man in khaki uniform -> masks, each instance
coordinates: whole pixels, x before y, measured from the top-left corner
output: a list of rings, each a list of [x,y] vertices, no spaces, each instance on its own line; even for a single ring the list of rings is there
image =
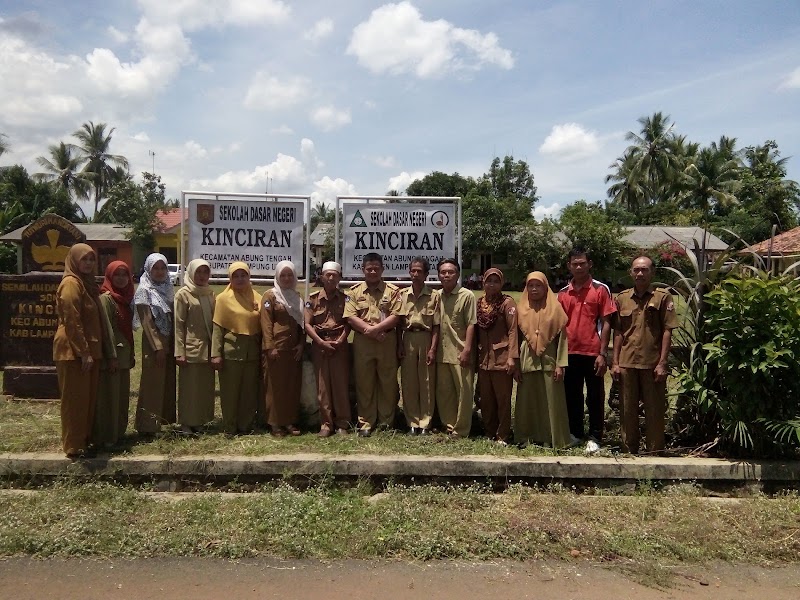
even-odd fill
[[[384,269],[381,255],[377,253],[366,253],[361,266],[366,280],[351,287],[346,297],[344,316],[355,333],[353,345],[354,357],[354,369],[360,437],[369,437],[374,429],[379,426],[392,427],[399,394],[397,378],[397,337],[395,329],[400,320],[400,310],[399,287],[383,281],[382,276]]]
[[[460,267],[455,259],[445,259],[438,264],[438,273],[442,286],[440,297],[440,331],[437,356],[436,404],[439,416],[449,435],[454,438],[469,436],[471,425],[474,394],[474,366],[473,359],[474,331],[477,321],[475,295],[460,285]]]
[[[651,287],[654,268],[652,260],[647,257],[639,257],[633,261],[631,271],[635,286],[616,295],[617,315],[615,319],[614,350],[612,377],[620,382],[622,400],[620,415],[623,449],[633,454],[639,452],[639,402],[643,403],[645,415],[646,446],[648,451],[655,452],[665,449],[664,433],[665,429],[667,362],[671,345],[671,332],[677,325],[674,302],[666,290]]]
[[[400,291],[401,311],[403,318],[402,337],[398,351],[401,364],[400,368],[403,409],[411,435],[425,435],[429,433],[430,422],[432,417],[435,386],[435,368],[439,329],[439,294],[424,284],[430,269],[429,261],[422,257],[415,257],[410,263],[410,278],[413,285]]]
[[[305,307],[305,329],[312,341],[312,357],[317,383],[317,395],[321,422],[320,437],[329,437],[335,431],[340,434],[349,434],[351,414],[348,386],[349,378],[349,351],[347,339],[350,329],[344,317],[345,295],[338,287],[341,276],[341,266],[335,262],[327,262],[322,266],[321,279],[324,289],[312,293]]]

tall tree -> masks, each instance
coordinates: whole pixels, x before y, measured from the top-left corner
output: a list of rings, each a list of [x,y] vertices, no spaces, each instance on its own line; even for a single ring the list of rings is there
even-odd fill
[[[701,150],[690,161],[683,171],[681,178],[681,183],[683,190],[680,196],[680,205],[686,208],[698,208],[705,215],[707,222],[712,210],[719,215],[738,201],[735,194],[739,183],[739,169],[737,161],[733,158],[732,147],[720,149],[713,143],[712,146]]]
[[[426,196],[465,197],[469,191],[475,187],[475,180],[470,177],[465,177],[456,172],[451,175],[438,171],[434,171],[420,179],[414,180],[407,188],[405,193],[409,196]]]
[[[9,146],[7,140],[7,135],[3,133],[0,133],[0,156],[5,153],[9,151]]]
[[[606,176],[605,180],[606,184],[613,182],[607,191],[607,195],[613,204],[626,208],[632,215],[638,215],[647,202],[647,192],[640,179],[634,174],[639,160],[633,148],[628,147],[622,157],[618,157],[610,167],[614,172]]]
[[[78,171],[83,160],[81,156],[73,154],[75,148],[60,141],[60,145],[49,145],[50,160],[44,156],[37,157],[38,164],[46,170],[33,175],[37,180],[53,182],[56,186],[63,189],[77,199],[88,199],[89,193],[92,187],[92,177],[86,173]]]
[[[674,152],[674,123],[670,123],[670,116],[657,111],[651,116],[638,118],[638,122],[641,126],[639,134],[631,131],[626,134],[626,140],[632,143],[629,147],[635,159],[629,174],[644,191],[646,203],[653,204],[668,197],[675,179],[676,168],[678,160]]]
[[[83,171],[86,175],[91,174],[94,191],[94,213],[97,214],[100,201],[108,192],[110,188],[120,176],[115,167],[121,167],[127,171],[129,167],[128,161],[124,156],[111,154],[109,149],[115,128],[111,128],[106,134],[106,124],[89,121],[72,134],[79,140],[78,148],[83,154],[82,159],[85,163]]]
[[[534,178],[527,163],[521,160],[515,161],[513,156],[505,156],[502,161],[497,156],[492,162],[488,173],[482,178],[490,184],[490,195],[499,200],[505,200],[513,203],[521,219],[526,220],[532,217],[532,210],[538,198],[536,194],[537,188],[534,184]]]
[[[319,223],[333,223],[335,219],[335,212],[334,208],[329,206],[323,202],[319,201],[312,207],[309,226],[312,233]]]

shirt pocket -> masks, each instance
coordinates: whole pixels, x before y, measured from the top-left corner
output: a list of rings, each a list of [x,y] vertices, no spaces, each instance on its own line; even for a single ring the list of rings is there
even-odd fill
[[[623,331],[629,330],[633,322],[633,310],[619,310],[618,317],[620,325],[620,329]]]

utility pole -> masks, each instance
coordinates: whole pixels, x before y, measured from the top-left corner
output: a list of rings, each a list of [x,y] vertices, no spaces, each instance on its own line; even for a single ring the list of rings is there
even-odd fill
[[[152,158],[152,174],[155,175],[155,157],[156,153],[154,151],[150,150],[149,149],[148,153]]]

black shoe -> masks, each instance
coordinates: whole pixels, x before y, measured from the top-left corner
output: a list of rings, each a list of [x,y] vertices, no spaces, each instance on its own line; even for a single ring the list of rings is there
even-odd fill
[[[414,436],[420,435],[420,428],[415,427],[411,427],[409,431],[409,435]]]
[[[371,436],[372,434],[372,430],[368,428],[366,428],[358,430],[358,436],[360,437],[367,438]]]
[[[427,436],[431,434],[431,432],[429,429],[425,428],[421,428],[418,430],[418,434],[422,436]]]
[[[83,452],[83,456],[86,458],[96,458],[97,456],[97,450],[95,446],[90,446]]]

